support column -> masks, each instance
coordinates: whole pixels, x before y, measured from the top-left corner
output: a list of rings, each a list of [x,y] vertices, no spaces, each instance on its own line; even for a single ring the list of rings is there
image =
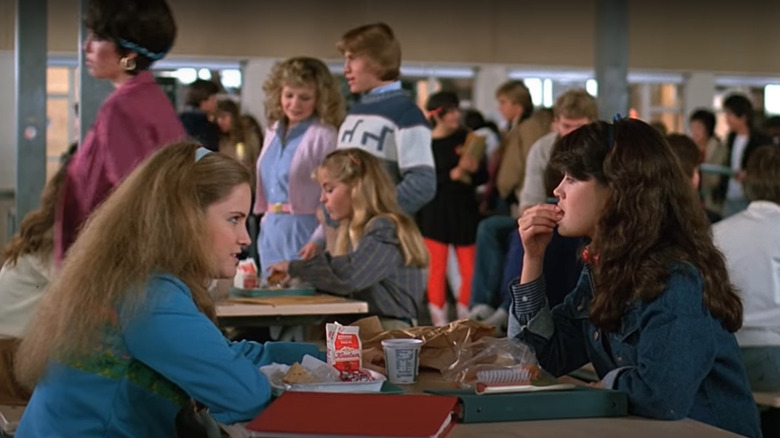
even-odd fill
[[[486,119],[491,119],[499,125],[503,123],[500,113],[498,111],[495,96],[495,91],[500,85],[508,80],[508,72],[506,67],[502,66],[485,65],[478,67],[475,71],[475,76],[473,88],[473,107],[481,112]]]
[[[83,144],[83,140],[94,122],[99,108],[102,103],[113,90],[113,84],[109,81],[95,78],[90,75],[86,68],[85,63],[84,42],[86,39],[88,32],[82,20],[79,25],[79,38],[77,42],[78,46],[79,60],[78,76],[79,90],[78,94],[79,112],[79,145]],[[86,15],[89,0],[80,0],[80,18]]]
[[[714,73],[696,72],[686,75],[684,80],[683,91],[683,114],[685,122],[686,132],[690,133],[688,130],[687,120],[693,111],[699,108],[704,108],[713,111],[713,100],[715,93],[716,79]]]
[[[47,0],[17,0],[16,5],[15,73],[16,97],[16,150],[15,217],[14,224],[18,224],[25,215],[38,207],[41,192],[45,183],[46,171],[46,78],[47,56]]]
[[[249,59],[243,66],[242,79],[241,106],[242,112],[251,114],[261,123],[264,129],[268,126],[265,116],[265,94],[262,87],[264,83],[269,76],[273,67],[278,60],[270,58]]]
[[[628,113],[629,105],[628,72],[629,2],[624,0],[597,0],[596,15],[595,68],[598,85],[598,96],[599,118],[610,121],[618,113],[625,117]]]
[[[15,52],[9,51],[0,51],[0,113],[8,116],[0,118],[0,190],[7,192],[12,197],[15,190],[16,182],[17,145],[16,140],[16,121],[14,116],[16,112],[16,101]],[[1,233],[6,230],[2,228]],[[1,211],[0,215],[5,215]]]

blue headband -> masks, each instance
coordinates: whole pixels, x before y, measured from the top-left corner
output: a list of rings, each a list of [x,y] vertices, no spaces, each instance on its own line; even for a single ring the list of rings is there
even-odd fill
[[[203,157],[211,153],[212,153],[212,151],[204,147],[199,147],[195,152],[195,162],[196,162],[200,161]]]
[[[125,49],[133,51],[153,61],[159,60],[165,57],[167,53],[170,48],[160,52],[153,52],[133,42],[120,38],[117,41],[119,45]]]

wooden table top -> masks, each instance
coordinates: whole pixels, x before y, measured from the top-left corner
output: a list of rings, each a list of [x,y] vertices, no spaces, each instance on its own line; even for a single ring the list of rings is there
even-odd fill
[[[316,295],[312,296],[285,296],[258,298],[234,298],[218,301],[216,307],[217,317],[243,317],[276,316],[325,315],[354,314],[363,314],[368,312],[368,306],[366,302],[327,295]]]

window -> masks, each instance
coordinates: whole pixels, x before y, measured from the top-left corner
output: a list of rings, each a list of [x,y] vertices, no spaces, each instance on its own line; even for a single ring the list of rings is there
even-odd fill
[[[76,140],[78,134],[76,126],[77,119],[74,110],[76,87],[76,68],[65,66],[52,66],[47,68],[47,130],[46,135],[47,179],[54,175],[60,166],[60,158]]]

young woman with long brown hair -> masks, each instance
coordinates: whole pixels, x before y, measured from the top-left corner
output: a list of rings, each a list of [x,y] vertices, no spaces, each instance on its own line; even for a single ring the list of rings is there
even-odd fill
[[[667,141],[644,121],[626,119],[610,124],[599,122],[584,126],[562,138],[553,153],[550,163],[565,174],[555,193],[558,205],[538,205],[527,210],[517,222],[525,251],[522,277],[511,285],[513,301],[508,335],[533,346],[541,365],[555,375],[566,374],[591,361],[601,380],[597,385],[627,392],[631,413],[661,419],[691,418],[747,436],[760,436],[758,417],[733,333],[742,325],[742,305],[730,282],[722,254],[713,245],[709,223],[696,194]],[[582,254],[586,263],[578,283],[562,303],[550,311],[545,304],[545,286],[541,277],[544,252],[555,227],[562,236],[586,236],[591,241]]]
[[[242,247],[250,244],[245,224],[251,199],[249,170],[237,161],[187,142],[166,146],[137,168],[90,218],[45,295],[17,353],[16,372],[21,382],[35,389],[17,431],[19,436],[33,437],[64,436],[173,436],[176,414],[193,399],[209,408],[214,418],[223,423],[250,420],[270,402],[270,385],[257,367],[270,362],[292,363],[305,353],[316,355],[318,350],[312,345],[237,343],[227,341],[215,324],[215,307],[206,289],[213,278],[233,278]]]
[[[62,165],[55,175],[50,178],[42,191],[40,207],[26,215],[22,221],[19,230],[3,249],[0,259],[2,266],[0,270],[0,362],[0,404],[26,404],[31,392],[18,384],[13,374],[13,363],[20,340],[48,285],[52,276],[54,242],[53,237],[56,204],[65,178],[66,166],[73,153],[67,153],[62,159]]]
[[[68,163],[73,153],[63,155],[61,167],[47,182],[41,194],[41,203],[39,208],[27,214],[22,221],[18,232],[4,248],[0,260],[2,267],[0,271],[0,337],[20,338],[43,293],[50,281],[53,262],[54,240],[53,234],[56,207],[65,178]]]

